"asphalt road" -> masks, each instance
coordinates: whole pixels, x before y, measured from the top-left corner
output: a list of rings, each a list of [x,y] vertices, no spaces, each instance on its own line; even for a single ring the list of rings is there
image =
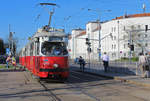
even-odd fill
[[[125,82],[121,81],[117,81],[115,80],[102,77],[81,72],[80,71],[76,71],[72,69],[70,73],[70,76],[68,80],[63,83],[62,82],[50,81],[42,81],[41,83],[48,92],[49,92],[50,98],[51,101],[150,101],[150,88],[146,88],[142,87],[136,85],[128,84]]]

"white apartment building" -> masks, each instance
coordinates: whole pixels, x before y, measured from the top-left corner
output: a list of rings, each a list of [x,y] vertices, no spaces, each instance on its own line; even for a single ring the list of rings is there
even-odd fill
[[[74,29],[73,28],[72,33],[69,40],[68,41],[68,48],[70,56],[71,59],[75,59],[76,57],[83,56],[86,50],[85,40],[85,36],[86,34],[85,30],[78,28],[80,29]]]
[[[143,14],[125,15],[126,16],[116,17],[116,18],[109,21],[105,22],[99,24],[99,22],[90,22],[86,24],[86,31],[82,30],[73,30],[72,33],[72,37],[69,41],[69,43],[71,50],[70,55],[72,59],[79,56],[80,55],[84,57],[85,59],[98,60],[99,60],[99,55],[102,56],[104,52],[108,52],[106,53],[110,56],[110,60],[114,60],[119,59],[123,57],[127,57],[132,56],[130,57],[136,56],[141,52],[143,51],[145,53],[149,52],[150,48],[150,41],[149,43],[150,37],[150,31],[145,31],[145,26],[147,26],[150,30],[150,13],[145,13]],[[91,50],[92,50],[90,54],[87,52],[87,45],[84,43],[86,42],[85,38],[89,38],[91,43]],[[132,45],[130,44],[134,45],[134,51],[130,51],[129,45]],[[100,42],[101,48],[99,45]],[[99,52],[99,48],[100,50],[100,55]]]

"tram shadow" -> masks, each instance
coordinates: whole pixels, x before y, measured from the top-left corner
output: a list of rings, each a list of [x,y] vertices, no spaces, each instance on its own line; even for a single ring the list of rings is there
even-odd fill
[[[67,81],[68,79],[63,80],[65,79],[56,78],[58,79],[54,78],[56,79],[48,78],[40,78],[39,81],[41,82],[48,83],[55,84],[59,83],[57,84],[62,83],[68,82]]]
[[[126,68],[125,70],[125,68],[121,68],[117,67],[116,69],[116,67],[112,68],[112,67],[106,72],[105,73],[103,69],[86,68],[85,69],[83,72],[79,67],[71,66],[71,73],[70,73],[72,76],[73,77],[81,79],[77,81],[74,80],[73,83],[77,83],[78,81],[78,83],[87,82],[99,81],[106,80],[110,80],[115,78],[116,77],[127,77],[135,75],[135,72],[131,70]]]

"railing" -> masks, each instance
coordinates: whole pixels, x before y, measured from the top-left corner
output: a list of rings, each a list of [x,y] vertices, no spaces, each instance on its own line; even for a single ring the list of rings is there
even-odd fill
[[[140,69],[138,67],[137,62],[131,62],[133,63],[127,62],[123,62],[119,61],[115,62],[117,61],[110,61],[109,64],[109,70],[107,71],[118,73],[120,73],[132,75],[140,75]],[[85,66],[85,70],[87,68],[93,70],[91,71],[95,71],[104,70],[103,63],[101,62],[95,61],[91,61],[91,62],[86,64]],[[79,64],[75,64],[71,59],[70,63],[72,66],[76,66],[79,67]]]

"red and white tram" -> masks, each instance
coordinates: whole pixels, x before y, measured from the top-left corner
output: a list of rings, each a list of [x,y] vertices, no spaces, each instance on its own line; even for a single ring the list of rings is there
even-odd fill
[[[60,78],[64,79],[68,78],[69,74],[68,58],[68,54],[67,50],[66,43],[65,39],[66,35],[63,31],[49,28],[50,27],[45,26],[37,31],[30,40],[28,44],[20,51],[19,63],[23,66],[25,67],[35,75],[41,78]]]

